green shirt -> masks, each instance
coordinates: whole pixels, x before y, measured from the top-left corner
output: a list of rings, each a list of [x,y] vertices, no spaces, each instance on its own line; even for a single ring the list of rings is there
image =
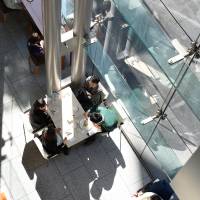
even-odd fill
[[[110,131],[114,130],[117,126],[118,120],[117,114],[116,112],[109,108],[99,106],[96,110],[96,112],[100,113],[103,117],[103,122],[101,123],[102,131]]]

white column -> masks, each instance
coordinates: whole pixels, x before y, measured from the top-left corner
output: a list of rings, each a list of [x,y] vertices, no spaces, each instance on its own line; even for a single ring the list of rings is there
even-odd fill
[[[45,52],[45,63],[46,67],[47,85],[47,91],[48,95],[51,95],[52,91],[56,91],[60,90],[61,86],[61,35],[60,31],[61,27],[61,0],[43,0],[43,24],[44,30]]]

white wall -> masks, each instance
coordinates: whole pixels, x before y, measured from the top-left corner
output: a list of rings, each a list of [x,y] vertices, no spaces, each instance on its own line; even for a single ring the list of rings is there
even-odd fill
[[[178,173],[172,181],[171,185],[177,195],[180,199],[181,200],[200,200],[200,147],[193,155],[186,164]]]

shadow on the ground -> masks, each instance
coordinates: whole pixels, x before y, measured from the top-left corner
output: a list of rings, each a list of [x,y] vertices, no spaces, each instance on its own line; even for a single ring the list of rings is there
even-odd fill
[[[77,199],[89,200],[91,196],[96,199],[99,199],[101,195],[103,190],[109,190],[112,188],[117,168],[121,166],[123,168],[126,166],[124,160],[120,151],[113,142],[110,137],[102,137],[101,141],[109,143],[111,146],[110,148],[115,152],[113,158],[108,158],[105,152],[99,144],[99,137],[97,137],[95,141],[91,144],[87,145],[82,144],[76,147],[71,149],[68,156],[61,154],[54,158],[47,161],[43,159],[41,155],[33,141],[27,143],[24,149],[22,160],[22,163],[30,179],[34,179],[34,175],[36,175],[37,179],[35,187],[39,195],[42,200],[48,199],[61,199],[71,194]]]

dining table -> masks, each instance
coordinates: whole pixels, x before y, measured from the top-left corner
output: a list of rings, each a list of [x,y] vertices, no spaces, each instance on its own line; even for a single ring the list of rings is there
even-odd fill
[[[85,111],[83,109],[70,87],[67,87],[57,92],[53,92],[52,96],[47,96],[46,100],[47,102],[47,111],[51,117],[53,121],[56,128],[61,128],[61,132],[63,139],[67,138],[67,144],[66,142],[67,147],[71,147],[77,144],[98,133],[101,132],[101,129],[93,124],[89,119],[86,120],[84,116]]]

